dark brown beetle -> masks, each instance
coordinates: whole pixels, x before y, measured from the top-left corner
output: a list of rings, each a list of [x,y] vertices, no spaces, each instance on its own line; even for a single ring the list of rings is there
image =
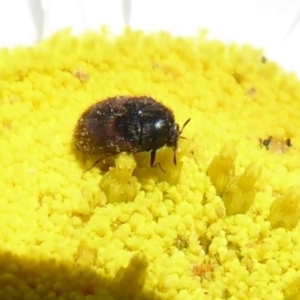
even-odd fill
[[[132,97],[122,96],[105,99],[105,100],[96,103],[90,107],[83,113],[76,126],[74,136],[74,141],[78,150],[89,155],[95,155],[102,154],[106,156],[114,155],[122,152],[133,153],[145,151],[150,151],[150,164],[152,168],[157,165],[162,169],[159,163],[154,166],[156,150],[164,146],[172,147],[174,154],[173,161],[176,166],[176,151],[179,138],[182,132],[175,121],[173,112],[165,106],[152,98],[147,96],[136,96]],[[189,118],[184,124],[182,129],[190,122]]]

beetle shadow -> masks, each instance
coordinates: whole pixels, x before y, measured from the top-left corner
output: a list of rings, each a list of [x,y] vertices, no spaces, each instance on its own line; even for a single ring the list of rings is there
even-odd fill
[[[58,262],[54,260],[46,260],[36,259],[32,257],[19,256],[8,252],[2,252],[0,249],[0,270],[1,274],[7,274],[1,280],[0,299],[23,299],[24,295],[31,295],[28,299],[45,299],[51,295],[51,299],[77,299],[85,299],[89,296],[95,297],[99,299],[131,300],[136,299],[148,300],[161,299],[155,291],[145,291],[141,288],[136,294],[131,290],[127,294],[122,291],[125,282],[129,281],[127,277],[120,281],[118,280],[106,278],[98,274],[90,267],[86,266],[84,267]],[[126,269],[133,268],[130,262]],[[122,294],[122,297],[118,294]]]

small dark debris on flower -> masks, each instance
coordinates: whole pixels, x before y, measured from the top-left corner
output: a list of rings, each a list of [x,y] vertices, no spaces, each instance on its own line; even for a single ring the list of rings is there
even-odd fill
[[[283,153],[287,150],[287,148],[292,146],[291,139],[292,138],[285,138],[287,139],[279,138],[275,138],[272,136],[267,137],[269,138],[261,139],[260,137],[260,145],[264,147],[268,150],[272,152]]]

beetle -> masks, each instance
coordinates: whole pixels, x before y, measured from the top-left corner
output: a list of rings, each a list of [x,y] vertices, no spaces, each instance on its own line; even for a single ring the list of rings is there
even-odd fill
[[[173,158],[174,165],[176,165],[176,153],[178,141],[183,129],[191,120],[187,119],[180,130],[179,125],[175,122],[175,118],[173,112],[163,104],[148,96],[118,96],[108,98],[98,102],[89,107],[81,116],[78,121],[74,133],[74,139],[76,148],[83,153],[90,155],[104,154],[104,156],[109,156],[118,154],[122,152],[133,153],[146,151],[150,151],[150,167],[159,166],[164,172],[159,163],[155,164],[156,151],[163,146],[171,147],[174,153]],[[100,161],[98,160],[92,167]]]

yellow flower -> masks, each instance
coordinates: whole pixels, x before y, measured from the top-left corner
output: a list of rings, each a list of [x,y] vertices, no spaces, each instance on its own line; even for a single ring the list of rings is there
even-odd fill
[[[300,84],[295,75],[285,73],[276,63],[264,59],[262,51],[248,45],[224,44],[219,41],[209,39],[203,34],[188,38],[171,36],[167,33],[146,33],[127,29],[119,36],[113,36],[106,30],[91,32],[75,37],[68,31],[62,31],[35,46],[0,50],[0,153],[1,169],[0,192],[0,299],[263,299],[299,299],[300,262],[299,201],[299,173]],[[99,100],[118,95],[149,95],[169,107],[174,113],[179,126],[191,117],[178,146],[177,163],[174,167],[172,149],[164,148],[157,151],[156,161],[160,163],[166,172],[149,166],[149,153],[124,154],[106,159],[89,171],[84,173],[95,161],[95,157],[87,157],[74,151],[73,134],[77,120],[85,109]],[[280,141],[280,151],[273,151],[267,141]]]

